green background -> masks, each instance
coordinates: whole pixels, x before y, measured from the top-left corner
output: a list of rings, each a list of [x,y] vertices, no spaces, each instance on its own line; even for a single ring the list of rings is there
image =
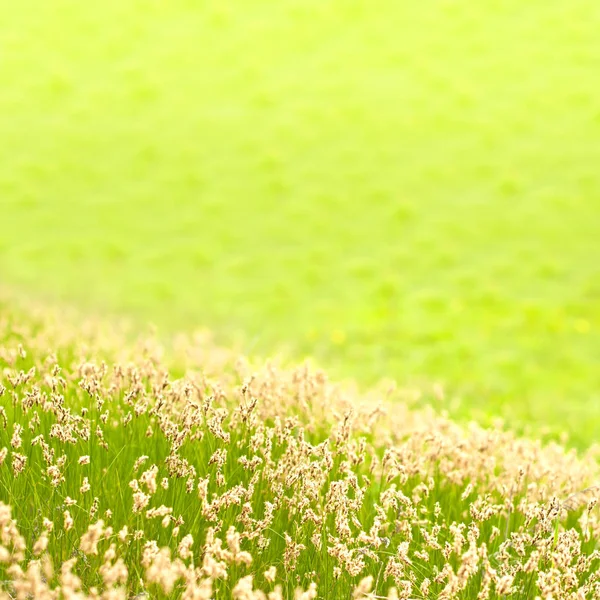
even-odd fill
[[[505,416],[513,427],[567,429],[576,444],[593,442],[600,419],[600,240],[600,5],[594,0],[511,0],[406,2],[395,0],[238,0],[230,2],[25,0],[17,3],[0,0],[0,270],[2,286],[39,299],[68,302],[87,310],[151,320],[168,331],[208,325],[224,343],[241,338],[246,351],[268,356],[284,348],[294,357],[312,356],[338,377],[350,377],[367,386],[387,376],[407,385],[442,382],[451,394],[446,406],[459,417]]]

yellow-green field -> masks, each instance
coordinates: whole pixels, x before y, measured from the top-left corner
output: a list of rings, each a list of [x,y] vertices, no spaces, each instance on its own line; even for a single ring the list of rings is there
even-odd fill
[[[408,600],[497,599],[590,600],[600,597],[600,445],[600,103],[600,4],[591,0],[512,0],[405,2],[386,0],[141,0],[0,2],[0,600]]]
[[[452,399],[447,407],[460,418],[502,416],[514,427],[566,429],[579,447],[594,441],[600,420],[599,320],[600,296],[598,217],[600,210],[599,5],[591,0],[554,1],[400,2],[389,0],[166,2],[155,0],[90,2],[30,0],[3,4],[0,46],[0,284],[29,296],[63,301],[95,312],[125,314],[172,329],[210,328],[223,343],[241,339],[247,352],[270,356],[285,348],[291,357],[313,356],[335,375],[370,384],[386,376],[405,385],[443,383]]]

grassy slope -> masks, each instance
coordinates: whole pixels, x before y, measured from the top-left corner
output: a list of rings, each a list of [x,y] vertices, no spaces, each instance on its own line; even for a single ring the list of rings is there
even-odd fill
[[[443,2],[435,3],[293,0],[210,3],[107,0],[99,3],[29,1],[4,5],[0,37],[0,192],[1,202],[0,271],[3,282],[97,308],[131,312],[171,326],[209,325],[225,338],[241,333],[263,353],[294,339],[294,352],[314,355],[338,373],[369,381],[388,374],[406,380],[440,379],[462,395],[461,414],[502,413],[513,421],[532,420],[568,427],[580,443],[592,440],[597,420],[600,285],[597,233],[600,114],[597,108],[600,10],[593,0],[565,2]]]
[[[379,598],[495,599],[500,598],[597,598],[600,593],[598,574],[600,518],[590,501],[597,496],[598,452],[579,455],[557,445],[519,439],[509,432],[460,426],[429,411],[415,413],[400,403],[374,405],[371,399],[346,394],[320,374],[304,369],[253,368],[233,355],[221,357],[221,367],[209,378],[199,372],[195,358],[181,359],[179,368],[189,368],[187,379],[172,379],[158,357],[175,358],[170,348],[158,348],[151,339],[131,347],[117,336],[107,341],[71,328],[70,322],[28,318],[6,306],[0,317],[0,557],[0,598],[52,598],[45,587],[63,586],[61,597],[73,598],[66,589],[69,558],[85,592],[95,585],[99,593],[76,596],[81,600],[124,600],[145,589],[147,598],[267,600],[264,594],[242,594],[238,586],[249,576],[255,589],[281,589],[268,600],[372,597],[353,590],[360,581]],[[314,594],[294,595],[295,588],[317,585]],[[242,564],[238,544],[230,542],[231,528],[241,536]],[[193,558],[177,548],[186,539],[190,541]],[[97,547],[85,542],[90,531],[98,532]],[[276,566],[275,582],[269,583],[263,573]],[[166,547],[169,559],[155,552]],[[386,594],[395,585],[401,594]]]

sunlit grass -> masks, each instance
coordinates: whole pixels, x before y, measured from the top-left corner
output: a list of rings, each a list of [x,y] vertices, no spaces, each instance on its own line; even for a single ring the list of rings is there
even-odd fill
[[[600,519],[596,508],[598,465],[592,451],[582,457],[555,444],[545,446],[497,428],[461,427],[429,410],[415,411],[402,402],[356,396],[329,382],[325,374],[305,367],[281,370],[272,365],[253,367],[235,354],[201,345],[199,340],[178,341],[181,378],[175,378],[166,366],[175,356],[151,340],[129,345],[115,335],[98,338],[81,336],[65,321],[28,320],[6,307],[0,319],[0,569],[3,598],[123,599],[142,594],[155,598],[264,600],[330,598],[528,598],[579,599],[599,595],[597,538],[600,534]]]

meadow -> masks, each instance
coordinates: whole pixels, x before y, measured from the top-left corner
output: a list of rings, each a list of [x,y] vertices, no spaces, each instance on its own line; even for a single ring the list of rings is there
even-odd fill
[[[1,600],[108,600],[180,598],[187,600],[439,599],[543,598],[547,600],[581,600],[600,597],[598,449],[579,455],[558,445],[518,438],[512,433],[471,424],[465,428],[429,410],[409,410],[405,404],[352,395],[305,365],[285,370],[272,363],[258,365],[196,338],[179,338],[176,344],[165,348],[149,337],[128,345],[116,330],[69,328],[63,316],[24,319],[23,313],[4,307],[0,322],[0,366],[2,370],[0,425],[0,594]],[[173,376],[172,364],[186,370],[184,377]]]
[[[574,445],[584,447],[595,440],[600,414],[598,369],[600,296],[598,222],[600,208],[598,79],[600,8],[593,0],[446,2],[246,0],[195,3],[184,0],[84,3],[68,0],[3,4],[0,37],[0,284],[27,297],[72,304],[96,314],[129,315],[143,325],[150,319],[167,332],[208,326],[223,344],[240,343],[246,353],[267,357],[282,352],[293,360],[310,356],[338,378],[354,379],[366,388],[385,377],[421,389],[440,383],[446,390],[445,410],[462,419],[502,417],[514,428],[534,434],[567,430]]]
[[[27,0],[2,4],[0,35],[0,600],[207,600],[514,599],[577,600],[600,598],[600,481],[598,433],[600,421],[600,210],[599,5],[589,0],[519,2],[515,0],[404,2],[388,0],[207,0],[144,0],[91,2]]]

